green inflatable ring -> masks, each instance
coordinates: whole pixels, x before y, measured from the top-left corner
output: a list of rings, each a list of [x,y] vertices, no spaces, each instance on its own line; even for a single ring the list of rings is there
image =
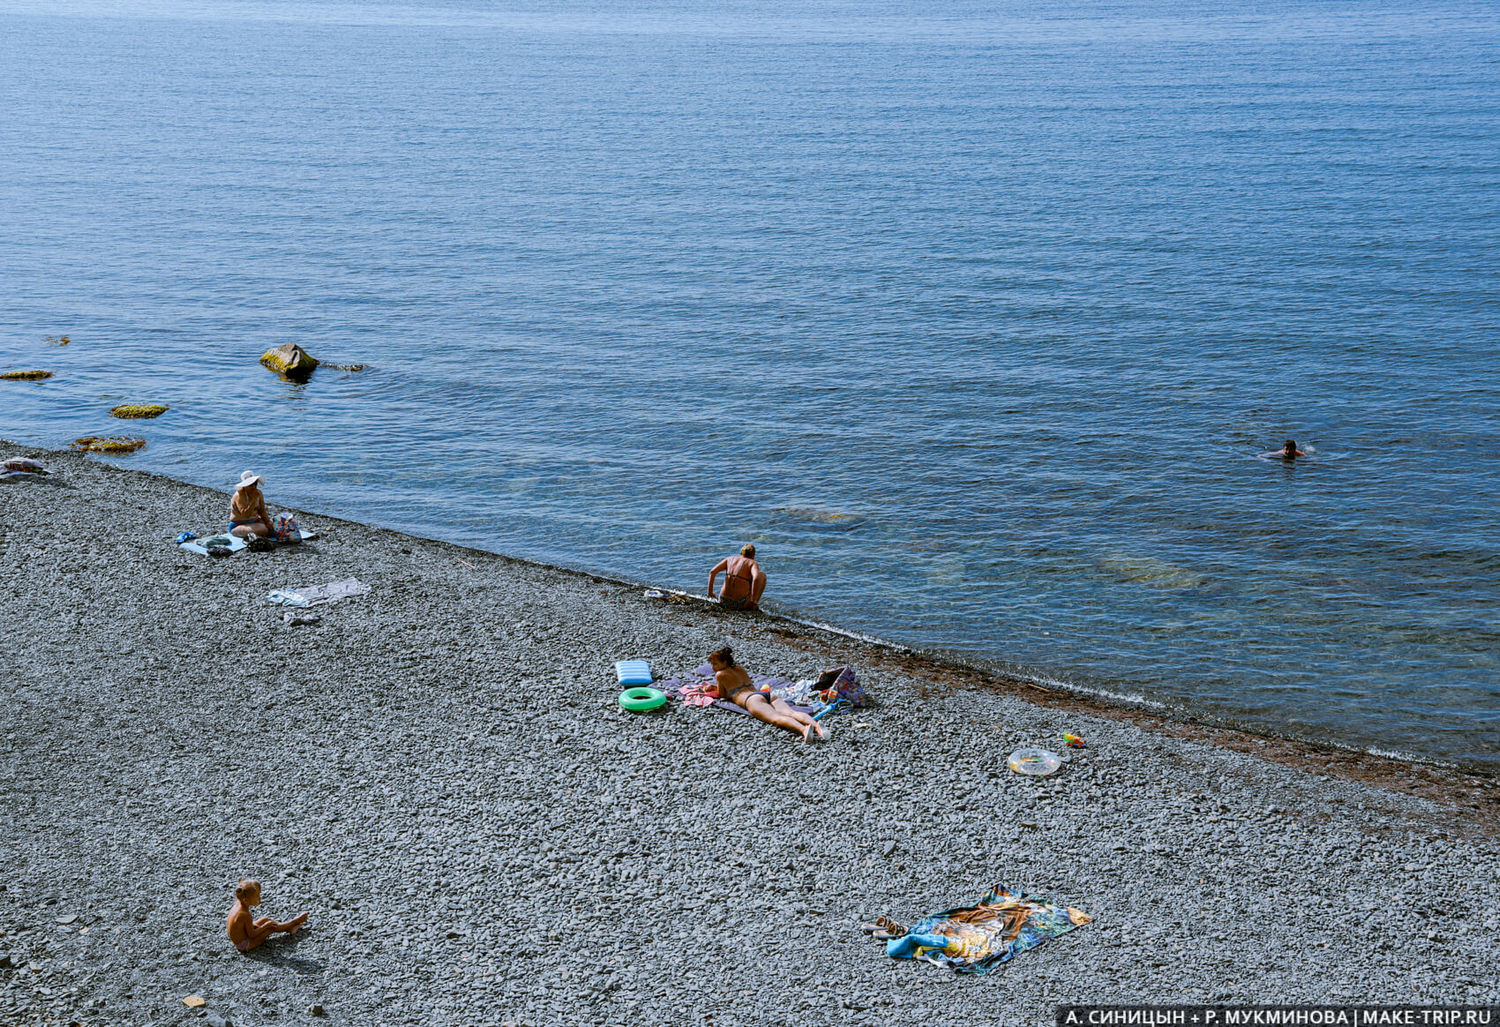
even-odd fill
[[[619,704],[628,711],[635,712],[641,712],[653,710],[660,707],[666,703],[668,698],[665,692],[655,688],[641,686],[629,688],[622,692],[619,697]]]

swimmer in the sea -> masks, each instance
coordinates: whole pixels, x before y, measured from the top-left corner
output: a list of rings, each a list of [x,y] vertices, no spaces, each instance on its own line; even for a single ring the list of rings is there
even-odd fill
[[[1262,454],[1263,458],[1277,458],[1288,461],[1292,461],[1300,457],[1305,457],[1307,454],[1299,449],[1295,440],[1289,439],[1284,442],[1282,449]]]

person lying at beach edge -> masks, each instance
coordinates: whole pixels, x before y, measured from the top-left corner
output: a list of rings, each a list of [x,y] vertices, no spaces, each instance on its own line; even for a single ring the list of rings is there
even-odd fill
[[[271,518],[265,508],[263,495],[258,487],[263,478],[247,470],[243,472],[241,479],[231,499],[230,533],[241,538],[248,538],[256,536],[271,536],[273,532]]]
[[[827,732],[812,716],[795,710],[781,698],[774,698],[757,690],[751,682],[750,675],[735,663],[731,648],[726,646],[709,654],[708,660],[715,673],[716,696],[740,706],[757,719],[798,734],[807,742],[815,731],[817,738],[826,739]]]
[[[741,548],[740,555],[722,560],[711,569],[708,587],[708,597],[715,598],[715,580],[720,573],[726,574],[722,593],[717,597],[725,609],[758,611],[758,604],[766,585],[766,577],[755,560],[755,547],[750,543]]]

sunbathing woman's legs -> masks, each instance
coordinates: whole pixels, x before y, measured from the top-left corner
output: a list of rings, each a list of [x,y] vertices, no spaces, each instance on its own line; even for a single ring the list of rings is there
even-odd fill
[[[250,523],[236,525],[230,529],[230,534],[243,538],[253,535],[268,536],[272,534],[271,529],[265,522],[258,520]]]
[[[794,710],[783,699],[777,698],[772,701],[773,708],[791,718],[799,725],[798,730],[806,740],[810,732],[815,732],[818,738],[827,738],[827,732],[811,715]]]
[[[819,737],[826,737],[826,732],[808,716],[794,711],[781,699],[771,700],[759,692],[745,696],[741,701],[741,705],[753,716],[762,721],[796,733],[806,739],[811,731],[816,730]]]

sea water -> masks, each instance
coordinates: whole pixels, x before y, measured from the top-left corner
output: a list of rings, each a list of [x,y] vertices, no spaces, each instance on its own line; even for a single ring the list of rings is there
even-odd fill
[[[1495,363],[1500,313],[1500,6],[1447,1],[976,4],[964,0],[572,3],[0,0],[0,363],[56,372],[46,383],[0,382],[0,436],[46,445],[125,429],[150,441],[124,464],[227,489],[247,467],[266,474],[268,499],[554,563],[702,592],[713,562],[753,540],[769,576],[768,603],[783,611],[1202,716],[1346,744],[1500,766],[1500,442]],[[255,361],[286,340],[360,372],[322,368],[307,386],[284,384]],[[119,401],[170,403],[158,421],[112,422],[105,411]],[[1311,455],[1291,465],[1259,457],[1291,436]]]

